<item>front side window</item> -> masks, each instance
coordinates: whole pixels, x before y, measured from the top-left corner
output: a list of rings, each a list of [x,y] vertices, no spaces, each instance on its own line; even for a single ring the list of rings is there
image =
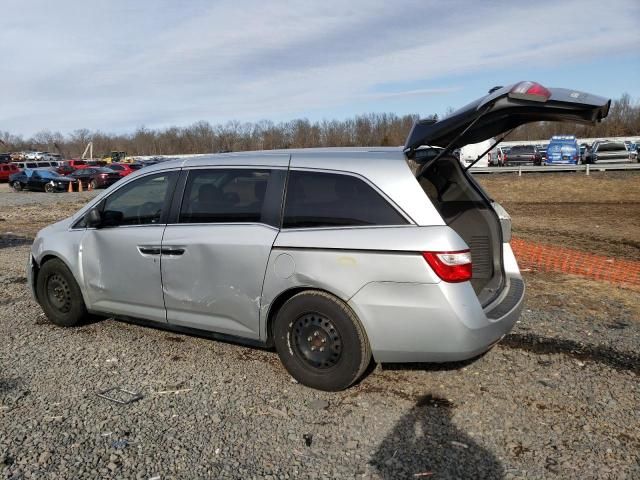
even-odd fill
[[[221,169],[213,169],[193,170],[189,172],[179,216],[179,223],[241,223],[252,222],[271,223],[266,218],[265,208],[267,188],[274,172],[267,169]]]
[[[102,211],[102,225],[108,227],[127,225],[163,224],[169,197],[172,193],[177,173],[173,172],[164,172],[137,179],[120,188],[106,199]]]
[[[408,222],[376,191],[361,179],[348,175],[319,172],[291,171],[288,180],[283,223],[283,228],[304,228],[383,225],[404,225]]]

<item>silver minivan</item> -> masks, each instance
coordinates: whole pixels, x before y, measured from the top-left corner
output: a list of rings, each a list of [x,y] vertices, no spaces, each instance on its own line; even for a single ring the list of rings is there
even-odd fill
[[[372,362],[443,362],[470,359],[483,353],[510,331],[522,308],[524,284],[509,243],[511,232],[509,215],[484,192],[450,152],[458,147],[500,135],[524,123],[540,120],[597,121],[608,114],[609,100],[565,89],[547,89],[530,81],[500,88],[438,122],[428,120],[416,122],[403,148],[339,148],[234,153],[188,157],[145,168],[119,181],[71,217],[39,231],[33,245],[28,267],[29,285],[50,321],[63,326],[79,325],[89,313],[158,325],[177,331],[198,332],[259,346],[274,346],[288,372],[302,384],[324,390],[340,390],[354,384]]]

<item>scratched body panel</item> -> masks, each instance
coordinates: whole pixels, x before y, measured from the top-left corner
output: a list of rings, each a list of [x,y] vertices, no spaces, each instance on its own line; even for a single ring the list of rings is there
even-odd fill
[[[259,306],[265,270],[270,251],[278,230],[263,224],[208,224],[204,225],[168,225],[164,235],[163,245],[180,246],[186,252],[178,257],[162,255],[162,275],[164,295],[168,321],[176,325],[198,328],[255,339],[259,339]]]

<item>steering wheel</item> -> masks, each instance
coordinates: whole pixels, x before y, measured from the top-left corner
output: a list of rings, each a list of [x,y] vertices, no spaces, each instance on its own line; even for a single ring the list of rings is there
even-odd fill
[[[147,223],[151,223],[158,218],[159,218],[161,210],[156,203],[152,202],[145,202],[137,208],[136,216],[139,224]]]

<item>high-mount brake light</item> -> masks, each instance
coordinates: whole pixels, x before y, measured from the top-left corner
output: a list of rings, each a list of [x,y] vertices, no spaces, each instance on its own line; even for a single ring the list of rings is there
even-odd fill
[[[543,86],[535,82],[527,81],[522,81],[513,86],[508,95],[511,98],[519,99],[542,102],[546,102],[551,96],[551,92]]]
[[[472,267],[471,254],[469,250],[446,252],[421,252],[424,258],[440,279],[447,282],[454,283],[469,281],[472,277]]]

